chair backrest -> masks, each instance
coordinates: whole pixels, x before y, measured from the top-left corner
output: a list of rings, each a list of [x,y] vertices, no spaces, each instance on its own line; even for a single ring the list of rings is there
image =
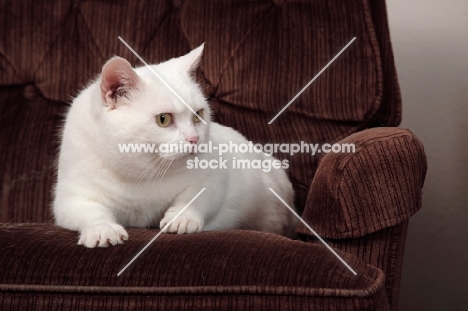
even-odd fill
[[[292,0],[226,1],[213,0],[167,1],[30,1],[7,2],[1,3],[0,52],[0,180],[2,187],[0,198],[0,222],[40,222],[50,220],[50,192],[54,177],[54,159],[57,152],[58,129],[69,101],[93,78],[100,73],[103,63],[114,54],[124,57],[137,66],[143,65],[117,38],[122,37],[149,63],[156,63],[184,54],[205,41],[205,51],[197,78],[201,82],[212,105],[217,121],[237,129],[251,140],[260,143],[333,143],[359,130],[377,125],[396,126],[400,121],[400,98],[389,37],[384,0],[334,1],[321,0],[307,1]],[[299,209],[303,206],[320,157],[304,153],[292,155],[280,152],[276,157],[289,160],[288,172],[295,187]],[[357,39],[272,123],[268,124],[298,92],[328,64],[353,38]]]

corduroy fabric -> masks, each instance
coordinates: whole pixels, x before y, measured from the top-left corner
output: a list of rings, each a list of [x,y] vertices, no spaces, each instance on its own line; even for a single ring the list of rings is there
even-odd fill
[[[373,128],[354,134],[339,142],[355,144],[356,152],[352,154],[328,154],[323,157],[311,186],[307,206],[302,218],[315,229],[321,237],[329,238],[332,246],[355,255],[362,260],[382,269],[386,276],[386,287],[392,311],[398,308],[398,298],[406,233],[409,218],[420,209],[422,200],[422,187],[425,177],[427,165],[423,147],[421,143],[409,130],[396,128]],[[295,232],[308,238],[314,240],[313,234],[301,223]]]
[[[142,303],[146,306],[189,309],[193,307],[197,309],[237,309],[240,304],[265,310],[272,306],[308,310],[326,306],[327,310],[388,310],[384,284],[384,275],[380,269],[371,266],[344,252],[338,252],[358,273],[356,277],[323,246],[292,240],[272,234],[247,231],[208,232],[199,234],[183,235],[162,234],[121,276],[116,275],[132,257],[156,234],[156,230],[129,229],[131,240],[123,245],[108,249],[87,249],[76,246],[76,233],[47,224],[15,224],[1,226],[0,255],[0,304],[3,310],[14,304],[28,309],[33,304],[42,304],[50,308],[64,304],[87,307],[121,308],[126,305]],[[36,298],[36,302],[30,299],[20,300],[26,295]]]
[[[62,103],[44,99],[33,85],[0,86],[0,184],[2,190],[0,194],[0,223],[19,222],[46,222],[51,221],[50,205],[51,199],[51,190],[54,179],[56,151],[58,147],[58,137],[57,130],[66,107]]]
[[[338,239],[357,238],[402,223],[418,211],[421,206],[422,187],[424,182],[427,166],[425,154],[422,144],[409,130],[397,128],[372,128],[353,134],[339,142],[343,144],[355,144],[355,153],[329,153],[323,157],[311,186],[303,219],[314,227],[317,232],[323,237]],[[306,227],[300,224],[295,232],[301,234],[311,234]]]
[[[260,143],[332,143],[372,124],[379,123],[394,125],[399,117],[399,97],[390,104],[397,109],[392,114],[383,116],[376,113],[381,109],[385,78],[382,71],[382,61],[371,12],[367,0],[330,2],[325,0],[253,1],[230,0],[152,1],[110,1],[17,1],[3,5],[0,16],[5,26],[0,28],[0,85],[29,85],[46,99],[56,101],[68,101],[93,78],[98,75],[104,62],[113,55],[119,55],[139,66],[143,64],[116,38],[121,35],[148,63],[157,63],[183,54],[205,41],[205,52],[200,66],[204,77],[202,81],[215,112],[215,119],[224,124],[236,128],[250,140]],[[277,157],[290,160],[289,174],[296,192],[296,203],[300,210],[304,208],[309,187],[318,164],[318,157],[305,154],[290,155],[279,153]],[[267,124],[354,36],[356,40],[272,125]],[[27,142],[17,141],[18,153],[27,152]],[[3,211],[12,205],[1,205],[0,212],[20,216],[17,212]],[[10,217],[9,221],[24,222],[32,218]],[[4,131],[10,132],[15,129],[7,126]],[[41,208],[48,208],[47,204],[40,204]]]
[[[420,193],[426,168],[425,156],[420,142],[409,131],[391,128],[360,131],[371,126],[397,126],[401,119],[401,101],[390,41],[384,0],[331,1],[321,0],[225,0],[96,1],[90,0],[22,1],[5,1],[0,4],[0,211],[1,310],[32,309],[143,309],[178,310],[182,309],[381,310],[396,310],[404,245],[408,218],[421,207]],[[323,248],[252,232],[223,232],[189,236],[164,236],[160,253],[147,257],[130,271],[139,273],[126,284],[118,284],[113,277],[126,255],[128,260],[154,235],[154,231],[130,230],[131,240],[119,248],[88,250],[75,246],[76,234],[53,226],[50,205],[59,127],[69,102],[89,81],[98,75],[104,62],[113,55],[125,57],[134,65],[142,65],[118,39],[122,36],[147,62],[156,63],[186,53],[205,41],[205,52],[196,76],[213,108],[215,120],[237,129],[253,141],[263,143],[332,143],[337,141],[358,143],[360,152],[346,159],[340,155],[317,156],[277,154],[277,158],[290,160],[289,176],[295,188],[297,206],[309,223],[368,279],[354,283],[343,277],[348,274]],[[266,124],[354,35],[357,40],[271,125]],[[190,277],[165,274],[165,270],[192,267],[199,270],[202,265],[220,268],[223,263],[224,271],[208,270],[201,279],[210,281],[209,285],[202,283],[195,271]],[[376,267],[385,273],[385,286],[353,296],[358,285],[384,282]],[[204,254],[231,251],[231,261],[209,262]],[[304,239],[317,242],[301,225],[297,231]],[[326,276],[322,265],[334,265],[338,272]],[[192,251],[176,259],[173,254],[184,249]],[[264,274],[254,274],[250,262]],[[155,259],[169,260],[160,267]],[[260,262],[253,258],[260,253],[264,260]],[[265,241],[278,247],[275,253]],[[4,224],[41,222],[45,224]],[[159,271],[160,280],[150,271]]]
[[[397,74],[394,62],[394,57],[390,39],[390,33],[388,23],[387,11],[385,1],[379,0],[375,1],[369,1],[369,5],[376,35],[379,44],[382,68],[384,78],[382,103],[376,118],[375,126],[397,126],[401,121],[401,95],[398,83]]]
[[[331,246],[344,252],[352,254],[365,262],[382,269],[385,275],[385,285],[391,309],[395,311],[398,307],[398,302],[404,251],[405,245],[405,241],[408,225],[408,220],[396,226],[393,226],[389,228],[381,230],[373,234],[367,235],[360,238],[348,239],[327,239],[327,243]],[[317,244],[321,243],[314,237],[309,235],[303,239]]]

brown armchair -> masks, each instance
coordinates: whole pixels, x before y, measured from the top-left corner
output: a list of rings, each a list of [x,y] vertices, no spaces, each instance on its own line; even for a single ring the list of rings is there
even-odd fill
[[[230,0],[114,1],[40,1],[24,0],[0,4],[0,158],[0,310],[60,309],[159,310],[245,310],[396,310],[408,219],[421,207],[421,192],[426,170],[426,160],[422,144],[409,130],[396,128],[401,118],[401,102],[388,29],[384,0],[334,1],[269,0],[251,1]],[[356,277],[324,247],[304,225],[297,227],[298,239],[293,240],[267,233],[247,231],[226,231],[184,235],[162,234],[120,277],[116,274],[160,229],[129,229],[130,240],[123,245],[106,249],[88,249],[76,245],[77,233],[54,226],[50,206],[59,128],[68,101],[92,78],[99,74],[102,64],[113,55],[120,55],[140,67],[138,60],[118,39],[122,37],[150,64],[181,55],[205,41],[205,52],[196,78],[202,83],[215,113],[215,121],[235,128],[253,141],[261,143],[354,143],[355,153],[276,155],[290,162],[288,172],[296,193],[296,205],[306,220],[356,272]],[[290,107],[269,126],[268,122],[353,38],[357,38]]]

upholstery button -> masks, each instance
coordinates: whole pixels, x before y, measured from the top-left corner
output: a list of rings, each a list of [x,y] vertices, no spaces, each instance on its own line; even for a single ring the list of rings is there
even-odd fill
[[[182,4],[183,0],[173,0],[173,5],[175,8],[179,8]]]
[[[80,6],[81,2],[80,0],[73,0],[72,4],[73,10],[77,10]]]
[[[42,96],[42,95],[39,89],[33,84],[28,84],[27,86],[26,84],[23,90],[23,94],[24,98],[29,99],[37,98]]]

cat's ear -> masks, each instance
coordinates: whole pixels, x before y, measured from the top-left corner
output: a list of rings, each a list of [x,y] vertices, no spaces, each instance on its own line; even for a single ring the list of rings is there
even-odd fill
[[[101,92],[104,105],[110,110],[114,109],[127,98],[128,100],[128,94],[132,91],[137,89],[140,79],[128,61],[121,57],[115,56],[108,61],[103,67],[101,77]]]
[[[204,43],[198,47],[193,50],[187,54],[176,59],[178,66],[179,69],[183,71],[188,72],[195,70],[199,64],[204,48]]]

